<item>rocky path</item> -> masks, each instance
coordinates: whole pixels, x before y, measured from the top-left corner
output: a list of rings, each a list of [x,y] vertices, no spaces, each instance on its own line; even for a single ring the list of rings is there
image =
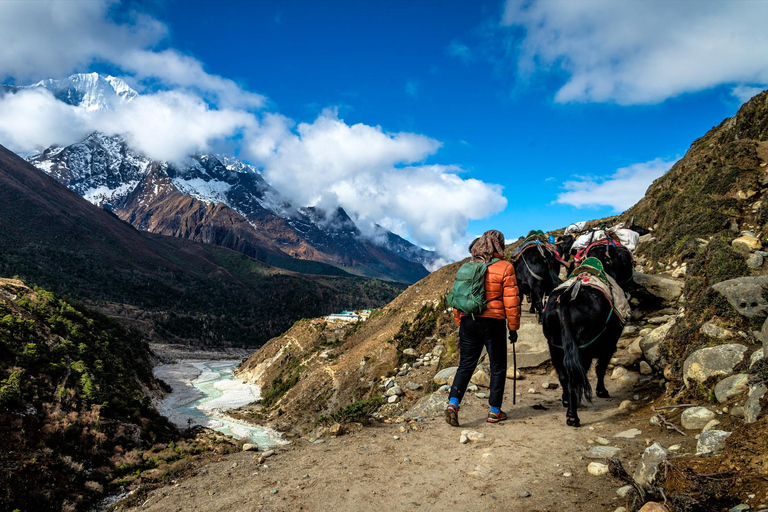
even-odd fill
[[[625,483],[606,475],[596,476],[588,473],[589,462],[603,462],[607,452],[616,451],[630,473],[651,440],[666,447],[678,443],[683,451],[695,451],[695,440],[649,423],[653,387],[648,393],[636,390],[640,374],[608,380],[606,385],[613,396],[609,399],[595,398],[594,404],[581,410],[582,428],[567,428],[560,400],[561,389],[545,389],[545,384],[558,382],[552,372],[524,370],[524,378],[518,382],[518,404],[512,405],[512,381],[508,379],[504,408],[511,418],[499,425],[486,424],[487,400],[468,393],[460,413],[461,429],[447,426],[440,413],[420,421],[381,423],[334,437],[288,447],[265,459],[263,453],[242,452],[200,469],[195,476],[152,492],[136,510],[163,511],[240,511],[263,510],[351,511],[373,506],[395,511],[421,508],[428,510],[612,511],[624,504],[615,491]],[[523,331],[518,361],[540,354],[543,337],[536,337],[538,327],[531,316],[525,314]],[[476,432],[465,445],[458,442],[464,429]],[[613,436],[633,427],[641,431],[620,439]],[[629,337],[616,357],[628,358]]]

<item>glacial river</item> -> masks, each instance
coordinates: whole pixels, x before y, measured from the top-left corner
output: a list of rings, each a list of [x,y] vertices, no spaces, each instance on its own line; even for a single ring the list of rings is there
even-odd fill
[[[272,446],[281,442],[278,433],[270,429],[255,426],[227,417],[226,411],[257,401],[260,397],[260,387],[246,383],[233,377],[233,372],[240,360],[183,360],[176,363],[156,366],[154,370],[154,375],[169,384],[173,390],[158,406],[158,410],[179,428],[186,428],[190,425],[201,425],[233,437],[257,444],[261,447]]]

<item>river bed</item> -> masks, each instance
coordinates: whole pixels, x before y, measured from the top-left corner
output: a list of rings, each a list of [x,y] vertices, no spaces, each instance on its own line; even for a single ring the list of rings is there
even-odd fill
[[[256,401],[260,398],[260,387],[234,378],[232,373],[241,360],[182,360],[175,363],[159,365],[154,368],[154,375],[169,384],[173,391],[157,405],[159,411],[178,427],[183,429],[193,425],[201,425],[242,440],[257,444],[261,447],[270,446],[281,443],[280,434],[271,429],[252,425],[226,416],[226,410],[234,409]]]

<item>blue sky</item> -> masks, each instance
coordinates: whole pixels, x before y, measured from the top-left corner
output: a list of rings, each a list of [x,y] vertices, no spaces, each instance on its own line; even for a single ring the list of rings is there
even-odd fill
[[[296,202],[345,207],[362,222],[378,222],[422,245],[437,248],[450,257],[460,257],[469,238],[488,229],[500,229],[511,239],[533,229],[554,229],[575,221],[611,215],[630,206],[699,136],[736,112],[741,102],[768,84],[768,2],[653,1],[363,2],[216,2],[156,0],[149,2],[94,2],[62,23],[52,16],[45,40],[0,57],[0,74],[5,82],[16,83],[94,70],[122,76],[143,94],[176,91],[204,100],[207,115],[191,122],[219,127],[202,135],[198,150],[224,147],[263,168],[268,179]],[[12,31],[22,18],[61,8],[54,3],[34,2],[36,8],[11,0],[0,8],[0,26]],[[54,61],[55,46],[65,44],[76,49]],[[185,101],[173,101],[174,108],[187,108]]]

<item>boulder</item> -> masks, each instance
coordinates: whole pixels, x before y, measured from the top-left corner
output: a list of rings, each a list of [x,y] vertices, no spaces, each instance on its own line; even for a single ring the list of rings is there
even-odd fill
[[[761,268],[764,262],[764,258],[761,254],[753,253],[747,258],[746,263],[749,268],[756,269]]]
[[[706,426],[715,416],[715,413],[705,407],[691,407],[684,411],[681,416],[681,423],[684,428],[690,430],[700,430]]]
[[[414,406],[403,415],[404,420],[413,419],[418,417],[429,418],[442,415],[447,405],[447,401],[444,395],[436,393],[425,396],[418,400]]]
[[[658,443],[654,443],[645,450],[641,459],[633,475],[633,479],[638,485],[647,489],[651,488],[655,482],[661,465],[667,460],[667,451]]]
[[[728,376],[734,374],[734,368],[745,360],[748,350],[745,346],[738,344],[725,344],[722,345],[700,349],[692,353],[685,361],[683,367],[683,378],[686,386],[690,387],[691,381],[703,383],[712,376]]]
[[[744,405],[744,421],[748,423],[754,423],[759,417],[762,410],[760,403],[761,401],[768,391],[765,384],[760,384],[751,387],[748,398]]]
[[[662,504],[655,502],[646,502],[643,506],[638,512],[669,512],[669,509]]]
[[[635,282],[645,287],[649,292],[663,300],[666,306],[675,305],[682,294],[684,284],[682,281],[664,276],[635,273],[634,278]]]
[[[746,374],[740,373],[725,378],[718,382],[714,390],[715,396],[719,403],[725,403],[731,398],[736,396],[747,390],[747,383],[750,377]]]
[[[469,381],[479,386],[486,387],[490,387],[490,377],[488,373],[482,367],[481,369],[479,366]]]
[[[662,343],[666,337],[675,322],[673,318],[671,321],[653,330],[642,338],[639,344],[645,359],[652,367],[659,369],[663,368],[666,364],[666,360],[665,355],[662,350]]]
[[[768,312],[768,302],[763,295],[764,291],[768,285],[768,276],[748,276],[729,280],[718,283],[712,286],[714,290],[724,296],[732,307],[740,314],[748,318],[758,318],[765,317]]]
[[[715,454],[720,452],[724,449],[726,440],[732,433],[720,430],[709,430],[700,434],[697,444],[697,455],[710,454]]]
[[[640,356],[643,354],[642,350],[640,346],[640,343],[643,338],[641,337],[637,337],[627,348],[627,352],[630,354]]]
[[[748,251],[756,251],[761,249],[762,247],[761,241],[756,237],[752,235],[745,234],[737,238],[732,241],[731,244],[733,247],[740,248],[744,249]]]
[[[459,367],[449,367],[442,370],[436,374],[433,378],[433,382],[438,385],[452,384],[455,374]]]
[[[728,338],[733,336],[733,332],[727,329],[721,327],[711,322],[705,322],[700,328],[701,333],[714,338],[723,339]]]
[[[609,467],[605,464],[597,462],[591,462],[588,466],[588,473],[595,476],[599,476],[607,474],[609,471]]]

